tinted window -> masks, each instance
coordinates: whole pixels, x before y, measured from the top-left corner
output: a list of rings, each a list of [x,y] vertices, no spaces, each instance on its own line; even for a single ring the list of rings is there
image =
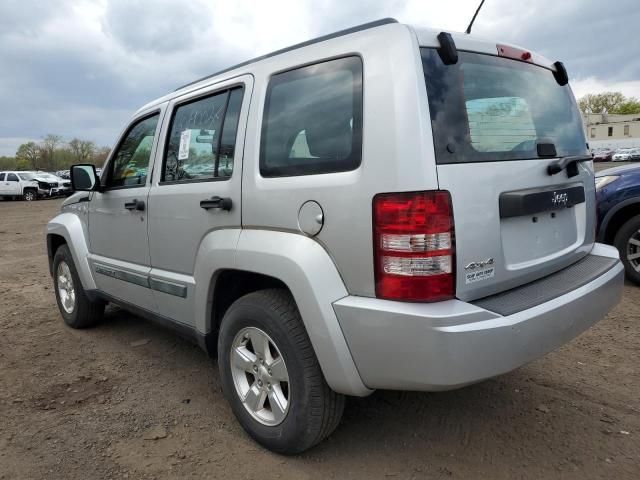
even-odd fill
[[[155,114],[136,123],[131,127],[120,144],[110,163],[110,173],[108,177],[108,187],[127,187],[142,186],[146,184],[149,167],[150,158],[154,140],[159,115]]]
[[[239,88],[231,91],[226,91],[178,106],[173,116],[167,146],[162,181],[170,182],[183,181],[205,180],[230,177],[233,170],[233,159],[238,120],[243,90]]]
[[[5,177],[5,174],[4,173],[0,173],[0,181],[4,181]]]
[[[12,173],[9,173],[7,176],[7,181],[16,182],[20,181],[19,180],[16,174]]]
[[[282,176],[316,174],[352,170],[359,166],[361,158],[362,118],[362,63],[359,57],[347,57],[300,68],[275,75],[271,78],[266,95],[261,141],[260,170],[263,176]]]
[[[453,65],[445,65],[434,48],[421,49],[429,103],[437,163],[448,163],[532,159],[538,158],[537,143],[553,143],[559,156],[587,154],[586,141],[579,112],[569,86],[559,86],[551,71],[542,67],[506,58],[467,52],[459,52],[459,61]]]

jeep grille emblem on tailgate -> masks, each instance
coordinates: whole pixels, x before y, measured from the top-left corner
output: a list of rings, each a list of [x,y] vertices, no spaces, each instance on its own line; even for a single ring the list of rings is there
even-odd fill
[[[553,192],[552,198],[552,202],[553,206],[559,207],[562,206],[566,206],[568,202],[568,195],[567,193],[563,193],[559,194],[555,192]]]

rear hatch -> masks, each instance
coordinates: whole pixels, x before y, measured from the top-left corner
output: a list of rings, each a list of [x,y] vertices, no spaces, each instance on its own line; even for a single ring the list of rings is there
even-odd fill
[[[439,188],[451,192],[455,225],[456,270],[456,297],[468,301],[490,295],[527,283],[564,268],[585,256],[592,249],[595,233],[595,195],[593,166],[590,161],[573,163],[552,176],[547,167],[566,157],[583,156],[588,154],[581,118],[569,85],[560,86],[550,69],[514,59],[493,55],[460,51],[457,63],[445,66],[436,48],[421,48],[432,126]]]

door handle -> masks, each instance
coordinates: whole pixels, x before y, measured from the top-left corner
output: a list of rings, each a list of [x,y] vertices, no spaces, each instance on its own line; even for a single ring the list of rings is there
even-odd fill
[[[145,202],[141,200],[133,199],[133,200],[124,204],[125,208],[129,210],[133,210],[144,211],[145,209]]]
[[[200,207],[207,210],[212,209],[220,209],[230,211],[233,203],[231,197],[224,197],[214,196],[214,197],[200,201]]]

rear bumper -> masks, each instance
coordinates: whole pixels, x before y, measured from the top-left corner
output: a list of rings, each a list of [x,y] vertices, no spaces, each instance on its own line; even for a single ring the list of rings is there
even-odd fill
[[[507,316],[503,316],[475,305],[456,300],[427,304],[396,302],[371,298],[348,296],[334,303],[334,309],[364,384],[372,389],[422,390],[431,391],[454,389],[511,371],[559,347],[580,334],[605,316],[620,299],[623,283],[623,266],[618,260],[611,268],[590,282],[556,298]],[[597,243],[591,255],[618,258],[617,249]]]

